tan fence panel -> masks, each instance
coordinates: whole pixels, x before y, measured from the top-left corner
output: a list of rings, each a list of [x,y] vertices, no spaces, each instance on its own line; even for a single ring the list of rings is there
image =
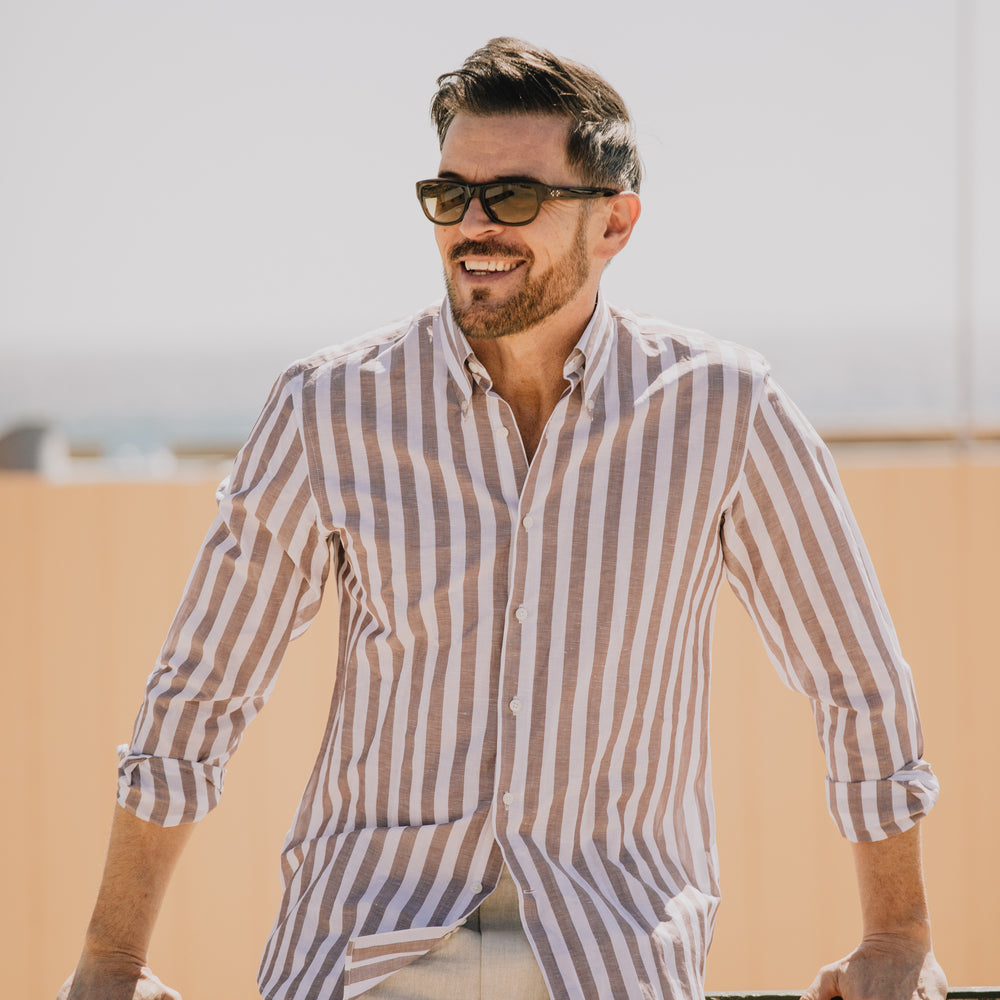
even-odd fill
[[[943,784],[941,802],[924,827],[924,843],[936,950],[953,982],[963,986],[1000,984],[1000,867],[996,834],[1000,811],[990,775],[1000,699],[1000,655],[995,636],[1000,607],[996,570],[1000,556],[1000,467],[959,464],[845,469],[842,476],[875,563],[907,657],[914,672],[922,713],[927,753]],[[826,814],[822,778],[823,763],[808,710],[773,676],[756,634],[736,600],[726,593],[718,620],[713,701],[714,768],[724,900],[707,977],[712,989],[804,988],[818,967],[852,947],[860,926],[851,859]],[[782,796],[768,786],[774,773],[781,774]]]
[[[213,510],[213,483],[51,485],[30,477],[0,476],[0,602],[6,721],[0,736],[5,808],[2,843],[9,870],[0,933],[10,996],[52,997],[76,960],[98,880],[113,801],[116,745],[127,738],[143,684]],[[926,827],[925,843],[937,949],[954,983],[979,986],[999,983],[1000,867],[995,846],[999,808],[989,767],[1000,687],[994,620],[998,613],[996,568],[1000,554],[1000,465],[953,464],[916,467],[847,469],[844,476],[917,680],[929,752],[945,786],[941,805]],[[825,812],[821,759],[809,710],[779,683],[746,616],[727,592],[719,612],[713,704],[714,771],[725,899],[709,964],[710,989],[794,989],[806,985],[816,967],[852,947],[858,924],[850,855]],[[278,851],[320,739],[332,686],[336,632],[334,601],[329,600],[311,631],[292,646],[271,704],[251,729],[230,770],[223,807],[204,822],[181,864],[157,930],[153,966],[189,1000],[254,997],[256,963],[278,901]]]

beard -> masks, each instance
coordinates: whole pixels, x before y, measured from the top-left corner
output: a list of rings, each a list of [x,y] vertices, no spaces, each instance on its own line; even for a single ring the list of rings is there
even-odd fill
[[[469,301],[463,306],[445,268],[445,283],[452,312],[460,328],[468,339],[497,339],[524,331],[540,323],[566,305],[581,290],[589,276],[589,263],[586,244],[586,224],[589,213],[583,212],[580,216],[571,246],[545,273],[534,279],[529,274],[520,290],[509,298],[498,302],[492,301],[494,292],[489,288],[473,289]],[[488,257],[517,257],[525,260],[523,266],[530,268],[535,256],[528,249],[493,241],[467,241],[451,250],[452,258],[473,254]]]

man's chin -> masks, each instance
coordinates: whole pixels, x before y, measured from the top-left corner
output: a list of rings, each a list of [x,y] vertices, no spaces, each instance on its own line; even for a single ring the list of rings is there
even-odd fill
[[[549,276],[500,299],[496,289],[482,288],[469,288],[467,296],[460,296],[454,287],[448,282],[447,290],[452,312],[459,326],[468,339],[493,340],[529,331],[564,306],[571,295],[553,294]],[[571,291],[578,291],[578,284]]]
[[[474,290],[466,304],[460,305],[451,297],[451,306],[452,312],[459,326],[469,339],[493,339],[521,331],[510,312],[505,303],[491,302],[489,290]]]
[[[463,332],[469,340],[480,339],[494,339],[520,332],[520,328],[513,327],[493,310],[483,310],[468,308],[456,314],[456,321]]]

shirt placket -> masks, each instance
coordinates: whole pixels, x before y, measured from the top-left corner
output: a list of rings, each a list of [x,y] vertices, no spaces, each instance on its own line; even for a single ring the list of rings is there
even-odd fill
[[[511,542],[508,573],[508,589],[497,697],[497,765],[495,789],[495,838],[505,848],[531,818],[525,816],[523,795],[535,742],[536,729],[545,729],[544,705],[532,705],[533,680],[540,658],[548,654],[540,645],[540,613],[544,613],[540,568],[546,555],[544,532],[546,519],[554,525],[559,521],[551,492],[552,449],[559,448],[560,430],[565,422],[569,398],[578,379],[575,375],[550,417],[527,472],[516,506],[511,509]],[[512,462],[522,457],[512,450],[520,447],[518,436],[509,449]],[[505,403],[498,401],[505,420],[514,420]]]

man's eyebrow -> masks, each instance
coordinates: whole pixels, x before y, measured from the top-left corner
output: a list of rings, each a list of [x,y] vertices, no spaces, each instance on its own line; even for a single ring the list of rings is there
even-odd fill
[[[528,175],[506,175],[497,177],[481,183],[519,182],[538,183],[543,184],[547,183],[534,176]],[[458,173],[451,171],[442,171],[437,175],[439,179],[455,180],[464,183],[472,183],[467,181]]]
[[[534,176],[530,175],[509,175],[498,178],[499,181],[516,182],[520,182],[539,183],[544,184],[545,182]]]

